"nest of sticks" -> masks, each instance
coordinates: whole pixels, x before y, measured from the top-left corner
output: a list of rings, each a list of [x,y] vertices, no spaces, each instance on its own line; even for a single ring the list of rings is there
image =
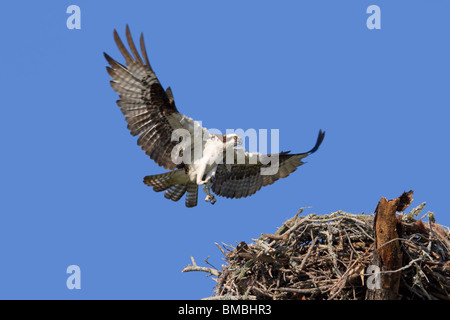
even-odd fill
[[[320,215],[312,214],[301,217],[302,209],[292,218],[288,220],[273,234],[264,234],[249,244],[242,242],[235,247],[223,244],[216,244],[223,253],[226,264],[222,265],[222,271],[211,266],[207,267],[199,267],[192,257],[192,264],[184,268],[183,272],[200,271],[209,273],[217,283],[212,296],[204,299],[216,300],[231,299],[273,300],[345,299],[356,300],[370,299],[369,293],[380,288],[380,278],[398,276],[397,299],[450,299],[450,237],[449,228],[434,223],[434,216],[430,211],[418,219],[425,202],[408,213],[395,215],[396,229],[402,234],[382,245],[384,247],[395,242],[399,244],[401,264],[398,268],[389,270],[374,267],[375,256],[382,250],[377,244],[374,226],[374,215],[354,214],[338,211],[328,215]]]

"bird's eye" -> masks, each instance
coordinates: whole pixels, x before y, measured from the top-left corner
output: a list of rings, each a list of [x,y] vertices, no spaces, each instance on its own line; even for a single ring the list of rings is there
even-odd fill
[[[234,136],[234,140],[237,140],[237,136]]]

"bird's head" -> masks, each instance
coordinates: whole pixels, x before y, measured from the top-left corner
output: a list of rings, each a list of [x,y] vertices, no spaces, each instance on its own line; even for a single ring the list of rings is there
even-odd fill
[[[229,134],[222,136],[224,137],[223,142],[225,143],[226,147],[232,147],[240,145],[242,145],[242,138],[236,134]]]

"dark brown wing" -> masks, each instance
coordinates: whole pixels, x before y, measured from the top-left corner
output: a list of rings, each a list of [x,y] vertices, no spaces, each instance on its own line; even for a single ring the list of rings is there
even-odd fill
[[[283,152],[278,155],[278,169],[275,174],[265,175],[261,174],[263,168],[268,168],[271,164],[263,164],[260,160],[255,164],[250,164],[247,157],[245,164],[235,164],[229,165],[223,164],[219,165],[216,172],[215,179],[212,185],[212,191],[219,196],[223,196],[229,198],[238,198],[250,196],[254,194],[264,186],[271,185],[280,178],[284,178],[296,170],[299,166],[303,164],[302,159],[313,153],[318,149],[324,138],[325,133],[320,131],[316,144],[311,150],[305,153],[295,154],[289,154],[289,152]]]
[[[171,159],[171,152],[178,141],[171,141],[172,132],[176,129],[186,127],[186,119],[193,120],[180,114],[176,108],[170,87],[165,91],[158,80],[149,63],[142,33],[140,39],[140,46],[144,61],[141,58],[133,42],[130,31],[127,24],[126,31],[126,37],[132,56],[128,51],[114,29],[114,39],[121,53],[125,59],[126,66],[119,63],[105,53],[103,54],[110,65],[107,70],[112,79],[111,84],[112,88],[118,93],[120,98],[117,102],[128,123],[128,128],[133,136],[139,135],[137,143],[157,164],[171,170],[177,167]],[[179,121],[183,117],[185,124]]]

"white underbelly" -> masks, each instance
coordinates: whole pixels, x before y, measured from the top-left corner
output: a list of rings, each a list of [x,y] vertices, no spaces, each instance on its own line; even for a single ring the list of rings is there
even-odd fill
[[[190,179],[192,181],[196,181],[199,186],[207,182],[215,172],[219,163],[222,159],[223,155],[223,146],[222,142],[208,141],[205,145],[202,154],[202,158],[196,159],[192,165],[192,169],[189,173]]]

